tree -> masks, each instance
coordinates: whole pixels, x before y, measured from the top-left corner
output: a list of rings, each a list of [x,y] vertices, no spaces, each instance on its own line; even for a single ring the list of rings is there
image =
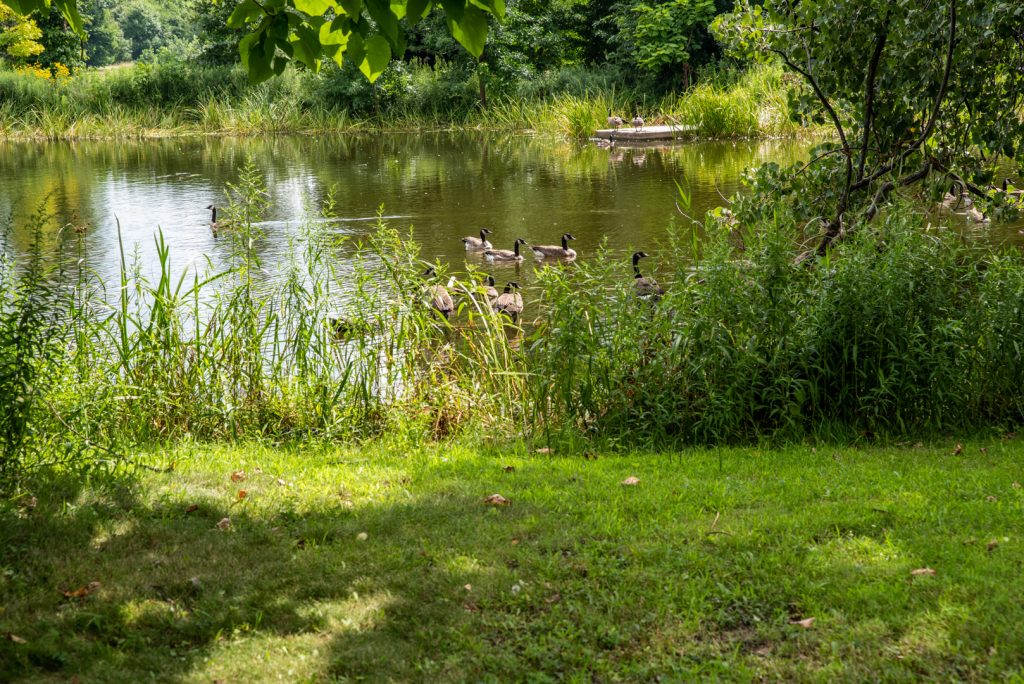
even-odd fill
[[[125,37],[119,24],[110,9],[103,8],[94,16],[86,18],[88,37],[86,44],[89,64],[95,66],[104,66],[130,59],[132,55],[131,44]]]
[[[714,0],[670,0],[666,2],[640,2],[630,8],[632,17],[620,19],[620,24],[633,48],[633,59],[639,68],[655,74],[664,74],[671,78],[673,73],[680,74],[684,87],[689,87],[692,72],[691,61],[691,52],[700,32],[705,32],[716,13]]]
[[[1008,202],[988,187],[996,168],[1007,160],[1024,160],[1024,7],[1018,0],[948,0],[924,3],[881,0],[766,0],[762,6],[743,0],[735,13],[717,19],[715,32],[738,53],[756,59],[777,59],[808,84],[814,103],[834,129],[836,141],[816,148],[809,163],[786,170],[768,164],[755,175],[753,211],[767,211],[781,200],[821,218],[825,229],[816,252],[823,254],[838,238],[875,218],[894,190],[925,182],[938,189],[955,181],[968,191],[998,207]]]
[[[43,11],[36,21],[42,33],[40,41],[45,49],[35,58],[39,65],[48,68],[54,73],[58,73],[58,65],[62,65],[72,72],[85,65],[85,55],[83,47],[84,33],[77,33],[62,13],[55,8]]]
[[[28,59],[42,52],[44,48],[39,40],[43,34],[35,21],[30,18],[16,15],[12,9],[0,1],[0,50],[16,62],[23,63]]]
[[[162,46],[164,29],[161,18],[152,6],[136,1],[118,9],[116,16],[124,36],[131,43],[131,58],[138,59],[146,50],[155,50]]]
[[[264,0],[241,0],[228,18],[229,28],[247,28],[250,32],[239,42],[239,50],[252,82],[259,83],[282,71],[294,60],[317,72],[323,59],[332,59],[340,65],[344,59],[356,64],[371,82],[381,74],[393,55],[402,56],[405,50],[405,28],[421,20],[432,7],[432,0]],[[477,59],[482,54],[488,31],[488,17],[504,18],[505,0],[440,0],[452,36]],[[33,11],[47,11],[52,6],[61,12],[69,24],[80,36],[84,36],[83,23],[75,0],[5,0],[17,14],[25,15]]]

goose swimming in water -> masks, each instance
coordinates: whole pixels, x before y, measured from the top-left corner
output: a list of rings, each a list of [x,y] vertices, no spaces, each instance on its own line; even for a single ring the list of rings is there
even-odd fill
[[[455,308],[453,300],[446,287],[439,284],[426,285],[425,292],[425,301],[428,307],[437,315],[443,317],[446,321],[450,321]],[[436,275],[436,271],[432,265],[423,274],[424,279],[433,279]],[[454,279],[451,279],[449,282],[450,285]]]
[[[498,262],[520,262],[524,259],[520,252],[520,245],[528,244],[524,239],[519,238],[515,241],[513,250],[498,250],[492,249],[484,251],[484,256],[488,261],[493,263]]]
[[[561,246],[551,245],[531,245],[530,248],[537,259],[550,258],[576,259],[576,251],[568,247],[568,240],[575,240],[575,237],[568,233],[562,235],[561,240]]]
[[[506,285],[502,294],[498,296],[493,305],[493,309],[498,313],[506,315],[511,319],[513,323],[517,322],[519,317],[523,310],[523,303],[522,296],[517,292],[513,292],[513,288],[518,290],[520,286],[515,282],[508,282]]]
[[[478,251],[489,250],[493,248],[492,243],[485,237],[493,232],[486,228],[482,228],[480,231],[480,237],[467,236],[461,239],[467,251]]]
[[[649,257],[645,252],[640,251],[632,254],[632,261],[634,273],[634,282],[636,290],[638,296],[656,301],[665,294],[665,290],[652,278],[643,276],[639,268],[639,259]]]

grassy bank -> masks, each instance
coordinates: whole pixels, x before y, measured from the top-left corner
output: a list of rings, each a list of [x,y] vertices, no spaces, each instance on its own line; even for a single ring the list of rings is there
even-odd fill
[[[539,454],[524,445],[341,449],[185,446],[154,452],[147,460],[155,469],[117,482],[38,480],[1,516],[0,677],[7,681],[278,681],[602,681],[1005,680],[1024,675],[1024,610],[1014,578],[1024,558],[1021,444],[998,438],[954,448],[954,439],[923,448],[732,450],[616,454],[570,450]],[[509,506],[487,506],[482,500],[495,492],[511,500]]]
[[[405,67],[374,87],[337,70],[319,76],[292,72],[259,87],[248,87],[241,70],[169,64],[153,66],[143,64],[103,72],[91,71],[70,78],[50,80],[11,72],[0,72],[0,139],[48,140],[111,139],[211,135],[253,135],[273,133],[323,133],[365,130],[406,130],[460,128],[512,131],[532,130],[545,135],[582,138],[605,126],[609,110],[628,117],[641,113],[649,124],[670,123],[694,127],[694,137],[735,137],[790,136],[819,131],[793,121],[786,92],[797,84],[785,81],[779,68],[756,67],[742,74],[710,72],[699,85],[685,93],[648,101],[643,94],[624,89],[600,74],[564,70],[522,86],[515,92],[494,95],[486,109],[478,106],[476,81],[454,81],[442,67]]]

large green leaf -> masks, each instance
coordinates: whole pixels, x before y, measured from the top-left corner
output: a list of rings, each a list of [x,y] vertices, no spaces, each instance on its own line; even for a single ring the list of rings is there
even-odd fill
[[[294,0],[295,8],[299,11],[312,16],[321,16],[329,10],[335,8],[338,4],[333,0]]]
[[[375,81],[384,71],[391,59],[391,49],[387,40],[379,34],[375,34],[365,41],[365,57],[363,61],[360,65],[360,69],[371,83]]]
[[[397,47],[399,42],[398,37],[399,32],[398,19],[391,9],[391,5],[389,0],[365,0],[365,4],[368,12],[380,31],[391,45]]]
[[[485,46],[488,29],[487,13],[473,5],[466,5],[459,19],[454,19],[451,15],[447,16],[447,22],[453,37],[475,57],[479,58],[482,54]],[[447,13],[447,3],[444,3],[446,8]]]
[[[230,28],[243,28],[249,21],[262,16],[263,10],[255,0],[244,0],[237,5],[227,20],[227,26]]]

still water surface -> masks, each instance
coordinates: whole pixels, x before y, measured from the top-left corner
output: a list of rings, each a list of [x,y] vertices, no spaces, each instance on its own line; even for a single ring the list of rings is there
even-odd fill
[[[561,233],[572,232],[581,260],[594,252],[602,238],[625,258],[634,247],[651,253],[650,268],[657,271],[658,250],[670,221],[686,222],[673,207],[677,180],[692,190],[692,216],[699,217],[738,189],[741,172],[768,159],[784,165],[807,157],[808,141],[711,142],[658,148],[604,149],[589,143],[562,143],[530,137],[473,133],[392,134],[309,137],[174,139],[132,142],[0,143],[0,220],[15,216],[7,247],[18,253],[27,249],[31,238],[25,217],[44,210],[46,247],[56,253],[62,241],[70,254],[75,232],[60,227],[72,224],[85,227],[86,262],[108,283],[117,283],[118,257],[117,224],[119,220],[127,251],[139,250],[143,272],[156,273],[155,234],[160,226],[169,245],[175,272],[191,265],[223,264],[229,248],[225,239],[211,234],[207,204],[225,204],[225,191],[247,161],[257,165],[272,201],[258,249],[271,276],[303,220],[317,216],[321,203],[332,193],[338,217],[327,229],[355,237],[370,233],[380,210],[391,225],[405,231],[411,228],[426,260],[440,259],[456,271],[483,261],[465,253],[460,238],[489,226],[496,248],[510,248],[518,236],[530,243],[556,244]],[[534,266],[529,252],[522,267],[488,266],[500,282],[515,278],[528,285]]]

